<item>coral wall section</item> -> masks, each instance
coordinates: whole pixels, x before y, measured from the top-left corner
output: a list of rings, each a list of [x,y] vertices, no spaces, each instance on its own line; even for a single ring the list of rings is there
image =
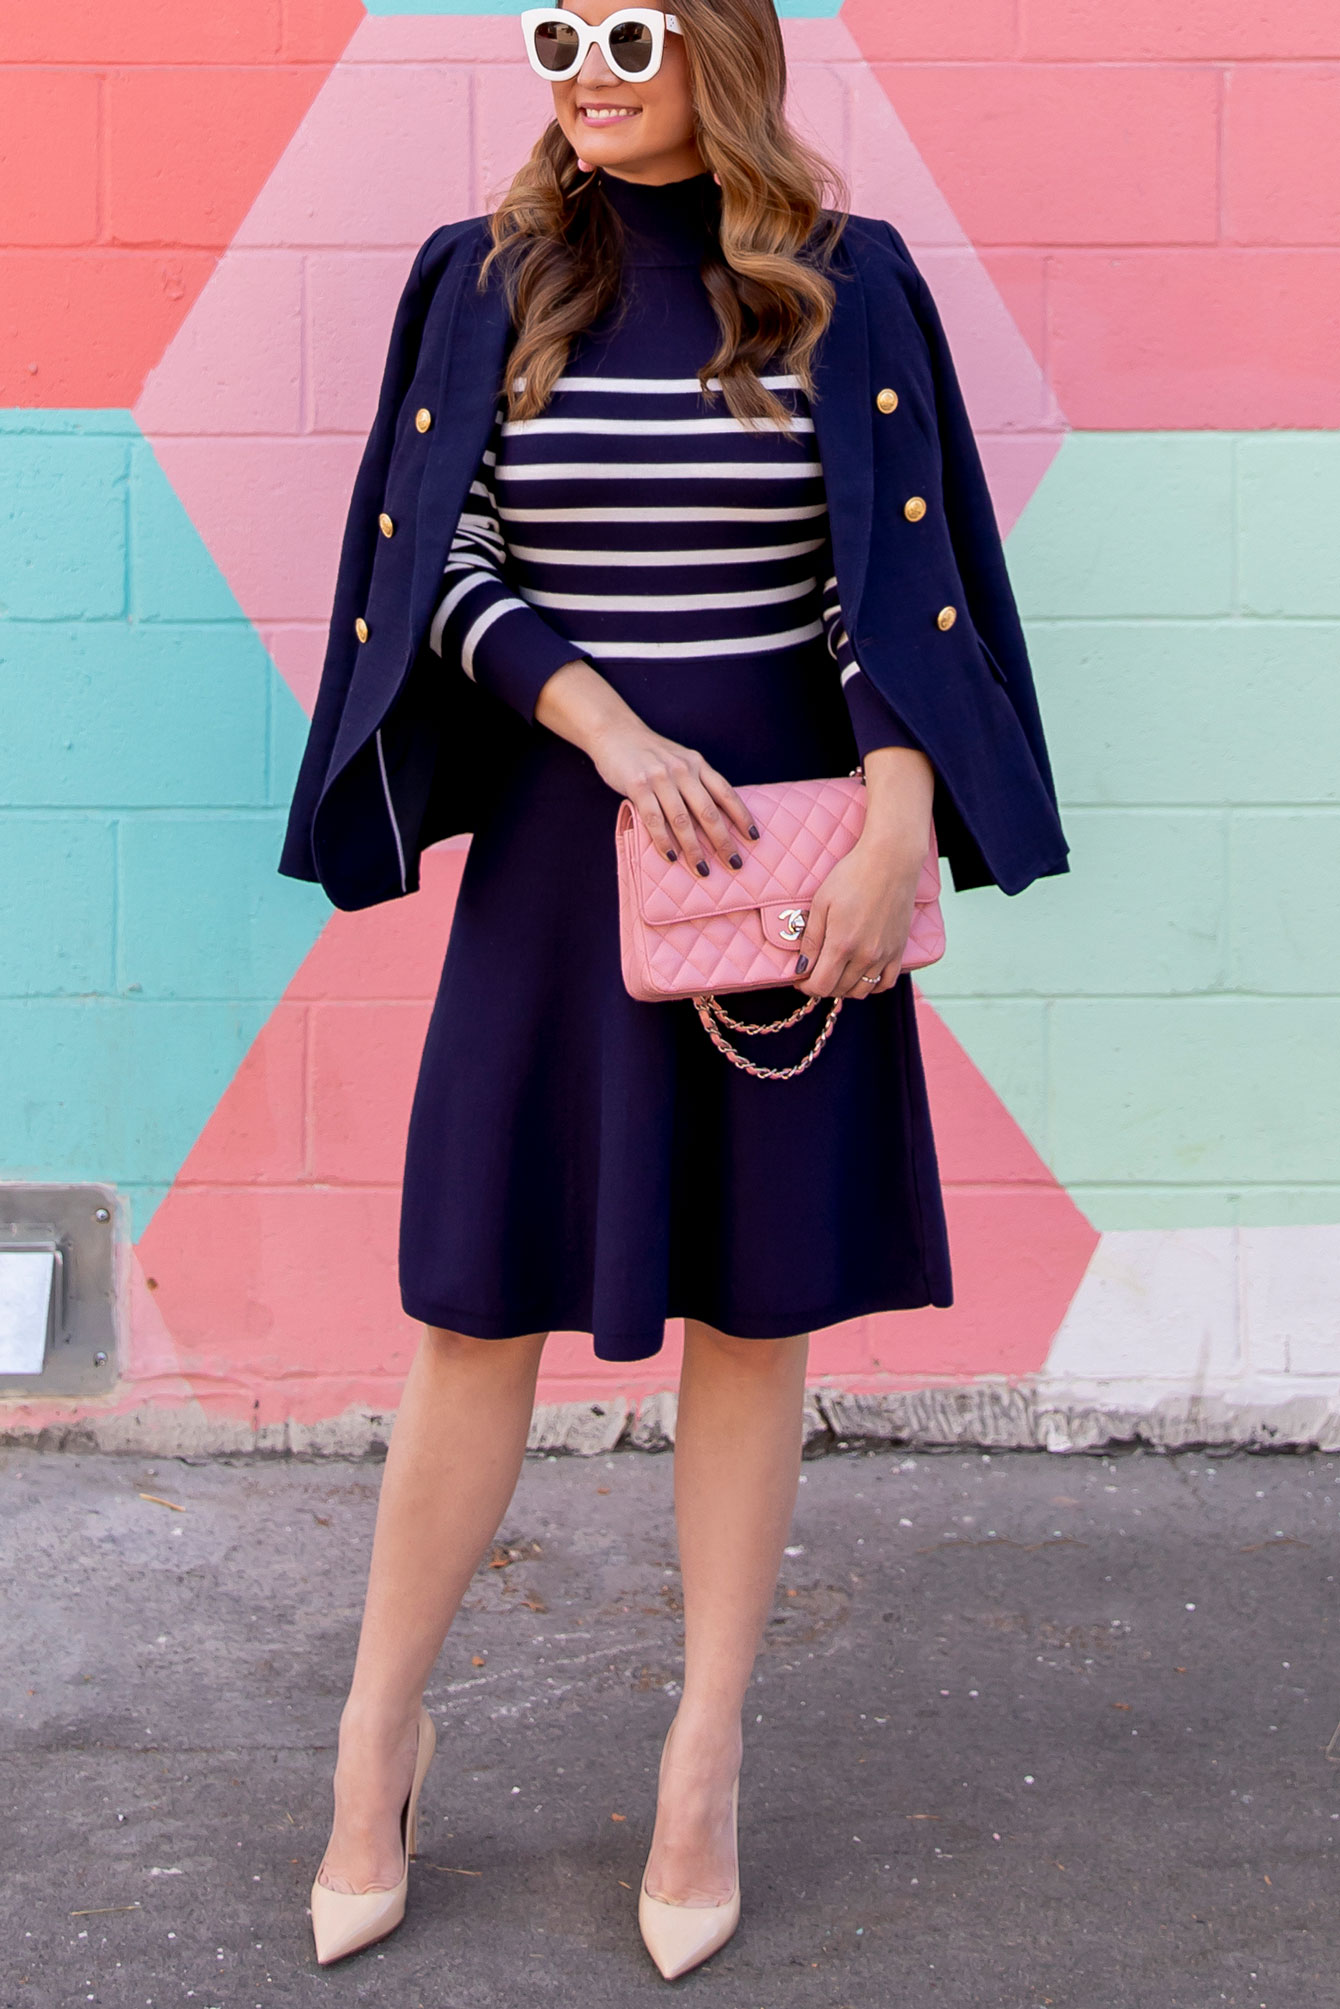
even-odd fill
[[[1037,664],[1076,869],[1012,902],[984,892],[949,897],[950,955],[920,1000],[959,1286],[954,1309],[861,1321],[814,1337],[813,1378],[831,1419],[1061,1445],[1132,1429],[1340,1442],[1340,1082],[1333,885],[1340,849],[1338,782],[1340,419],[1330,339],[1340,301],[1340,30],[1321,0],[1109,9],[1078,0],[962,0],[930,13],[892,0],[786,0],[795,117],[848,175],[854,208],[895,219],[932,282],[957,353]],[[418,899],[351,917],[274,872],[280,829],[317,679],[345,502],[371,410],[393,304],[415,249],[437,222],[487,208],[544,119],[548,95],[520,57],[512,4],[246,0],[228,9],[62,0],[0,25],[0,757],[0,1179],[104,1182],[119,1194],[125,1298],[120,1384],[98,1404],[0,1403],[12,1430],[91,1428],[105,1442],[348,1445],[378,1434],[415,1343],[395,1288],[397,1189],[406,1111],[463,853],[441,847]],[[677,1334],[659,1357],[623,1372],[595,1362],[584,1334],[554,1336],[542,1396],[614,1417],[674,1386]]]

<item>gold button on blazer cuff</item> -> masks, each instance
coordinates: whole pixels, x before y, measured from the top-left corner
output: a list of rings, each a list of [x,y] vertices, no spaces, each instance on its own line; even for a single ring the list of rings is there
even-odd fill
[[[937,626],[943,632],[947,632],[955,626],[958,616],[956,608],[952,606],[945,606],[937,616]]]
[[[368,640],[370,631],[366,620],[361,616],[356,619],[355,626],[355,632],[360,643],[364,643]]]
[[[915,524],[923,520],[927,513],[927,504],[924,498],[916,495],[907,500],[904,506],[904,515],[909,522]]]
[[[420,434],[425,433],[431,428],[433,420],[431,411],[426,408],[420,408],[417,412],[415,418],[415,425]]]
[[[382,512],[378,519],[381,532],[388,539],[394,535],[395,526],[392,518],[388,513]]]
[[[877,406],[881,413],[889,415],[898,410],[899,400],[898,393],[889,387],[880,391],[876,400]]]

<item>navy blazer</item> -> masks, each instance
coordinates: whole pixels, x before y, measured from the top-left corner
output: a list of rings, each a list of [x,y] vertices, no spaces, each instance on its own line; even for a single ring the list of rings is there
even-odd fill
[[[935,766],[937,831],[957,887],[994,884],[1014,894],[1038,877],[1067,871],[1067,855],[1028,657],[984,473],[936,306],[903,240],[887,222],[850,217],[834,257],[837,308],[815,355],[814,421],[829,500],[833,549],[843,616],[860,663]],[[526,735],[539,730],[430,650],[427,638],[455,528],[491,433],[514,333],[497,268],[480,294],[478,272],[491,240],[485,217],[440,227],[420,249],[398,306],[376,415],[351,497],[320,690],[294,794],[279,871],[321,883],[337,908],[358,909],[417,890],[421,852],[435,841],[479,827]],[[915,495],[930,505],[915,523],[903,507]]]

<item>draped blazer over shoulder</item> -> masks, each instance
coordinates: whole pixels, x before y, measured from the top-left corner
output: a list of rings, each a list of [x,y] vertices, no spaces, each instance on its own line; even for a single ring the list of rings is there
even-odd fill
[[[900,235],[884,221],[850,217],[833,258],[837,308],[815,356],[814,420],[829,501],[835,567],[845,623],[860,665],[925,750],[936,771],[936,824],[957,887],[996,884],[1009,893],[1069,867],[1031,670],[982,466],[936,306]],[[417,890],[421,852],[439,839],[479,827],[526,735],[538,730],[429,649],[428,635],[455,529],[492,431],[514,333],[497,268],[481,294],[477,275],[491,240],[485,217],[440,227],[418,252],[396,314],[377,411],[354,487],[342,549],[324,667],[279,869],[290,877],[319,881],[337,907],[355,910]],[[926,501],[926,513],[904,514],[912,497]]]

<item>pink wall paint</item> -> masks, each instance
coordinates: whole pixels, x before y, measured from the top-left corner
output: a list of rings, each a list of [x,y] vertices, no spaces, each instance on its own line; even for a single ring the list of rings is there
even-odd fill
[[[237,0],[224,7],[198,0],[119,0],[111,9],[87,0],[44,0],[42,7],[9,7],[0,30],[0,405],[128,406],[205,283],[362,15],[360,0]]]
[[[1340,31],[1334,6],[1267,0],[1199,0],[1175,8],[1145,0],[1115,9],[1095,0],[965,0],[945,25],[945,41],[928,48],[926,24],[887,0],[849,0],[842,17],[871,56],[879,80],[943,193],[1012,303],[1070,423],[1085,429],[1333,427],[1340,422],[1340,379],[1331,362],[1339,282],[1332,248],[1340,238]]]

